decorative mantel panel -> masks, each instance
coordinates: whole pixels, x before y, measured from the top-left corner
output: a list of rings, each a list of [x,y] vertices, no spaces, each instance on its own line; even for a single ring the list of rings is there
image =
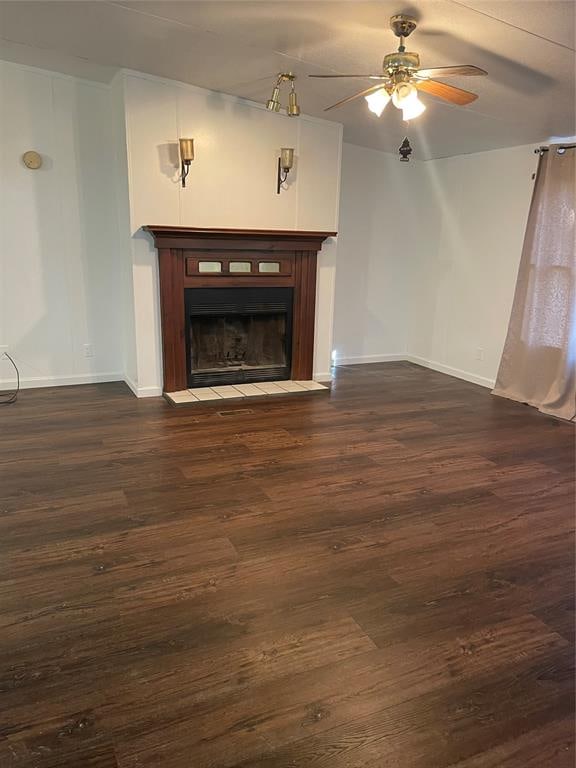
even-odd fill
[[[185,292],[186,288],[231,287],[288,287],[293,289],[291,377],[295,381],[312,379],[314,343],[317,254],[326,238],[336,236],[336,232],[212,229],[157,226],[150,225],[143,228],[153,235],[159,259],[164,382],[164,391],[171,392],[186,389],[188,380],[186,347]]]

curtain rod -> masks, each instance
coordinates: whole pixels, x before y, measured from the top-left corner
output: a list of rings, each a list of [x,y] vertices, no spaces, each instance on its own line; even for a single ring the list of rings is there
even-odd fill
[[[552,146],[556,146],[556,151],[561,154],[566,150],[576,148],[576,144],[569,144],[565,145],[561,144]],[[545,152],[549,151],[550,147],[546,146],[542,146],[534,150],[534,153],[542,155]]]

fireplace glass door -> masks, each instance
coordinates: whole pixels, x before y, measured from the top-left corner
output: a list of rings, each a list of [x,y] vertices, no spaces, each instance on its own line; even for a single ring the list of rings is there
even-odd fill
[[[290,378],[292,321],[292,288],[199,288],[186,290],[186,313],[188,386],[192,387],[286,379]]]

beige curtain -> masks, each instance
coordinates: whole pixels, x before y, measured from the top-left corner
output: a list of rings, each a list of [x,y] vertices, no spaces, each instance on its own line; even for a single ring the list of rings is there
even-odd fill
[[[493,394],[529,404],[548,414],[571,420],[576,417],[576,279],[575,218],[575,150],[552,145],[547,152],[541,154],[530,210],[507,337]]]

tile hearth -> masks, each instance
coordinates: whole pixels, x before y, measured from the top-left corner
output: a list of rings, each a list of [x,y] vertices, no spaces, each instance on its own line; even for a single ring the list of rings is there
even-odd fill
[[[187,389],[170,393],[165,393],[166,398],[175,405],[232,399],[242,399],[252,397],[262,397],[291,394],[303,394],[312,392],[329,391],[328,387],[315,381],[301,381],[281,380],[283,381],[267,382]]]

